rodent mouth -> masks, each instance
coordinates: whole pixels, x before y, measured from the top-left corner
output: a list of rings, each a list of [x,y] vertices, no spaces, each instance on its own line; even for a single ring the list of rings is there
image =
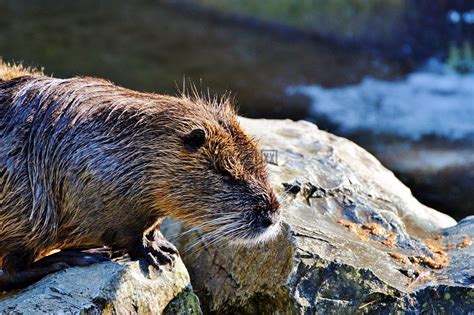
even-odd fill
[[[270,224],[259,224],[255,226],[254,223],[240,233],[232,238],[230,241],[232,244],[243,245],[254,245],[258,244],[265,243],[275,238],[279,233],[281,229],[281,219],[279,218]]]
[[[253,246],[267,242],[277,237],[281,229],[281,215],[279,212],[267,213],[255,213],[255,211],[249,211],[245,213],[238,213],[219,215],[199,227],[205,231],[204,239],[211,244],[215,244],[225,240],[230,244],[236,245]]]

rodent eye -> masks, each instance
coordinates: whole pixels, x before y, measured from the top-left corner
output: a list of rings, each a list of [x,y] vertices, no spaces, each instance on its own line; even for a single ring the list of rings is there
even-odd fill
[[[198,150],[199,148],[203,146],[206,140],[206,135],[204,130],[202,129],[194,129],[189,133],[183,136],[182,137],[185,149],[189,151],[194,152]]]

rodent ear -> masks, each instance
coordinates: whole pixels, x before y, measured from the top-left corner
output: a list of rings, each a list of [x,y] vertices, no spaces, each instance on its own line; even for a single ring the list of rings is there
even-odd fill
[[[204,130],[202,129],[193,129],[191,132],[181,137],[183,141],[185,149],[189,151],[195,152],[196,151],[205,144],[206,139],[206,135]]]

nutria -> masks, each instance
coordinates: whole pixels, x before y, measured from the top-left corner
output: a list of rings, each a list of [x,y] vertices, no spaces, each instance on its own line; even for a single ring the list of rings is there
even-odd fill
[[[82,252],[77,250],[104,246],[126,251],[132,259],[143,258],[153,266],[172,263],[176,249],[159,233],[159,225],[165,216],[172,216],[194,225],[198,225],[215,237],[228,239],[238,242],[256,243],[271,238],[278,230],[280,214],[278,201],[269,184],[265,163],[256,141],[242,130],[229,100],[213,101],[194,95],[169,96],[141,93],[120,87],[102,79],[86,78],[57,79],[40,75],[29,75],[0,82],[0,254],[3,260],[0,276],[0,291],[26,286],[47,274],[70,266],[85,265],[104,260],[103,256]],[[44,256],[53,249],[62,249],[58,254]]]

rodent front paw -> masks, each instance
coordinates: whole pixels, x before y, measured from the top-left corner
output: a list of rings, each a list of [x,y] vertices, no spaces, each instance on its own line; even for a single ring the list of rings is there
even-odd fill
[[[154,266],[155,268],[160,269],[160,266],[165,265],[169,265],[174,268],[175,260],[175,255],[179,255],[178,251],[174,245],[165,239],[159,239],[151,240],[144,238],[143,244],[139,250],[139,256],[145,259],[147,263]]]

